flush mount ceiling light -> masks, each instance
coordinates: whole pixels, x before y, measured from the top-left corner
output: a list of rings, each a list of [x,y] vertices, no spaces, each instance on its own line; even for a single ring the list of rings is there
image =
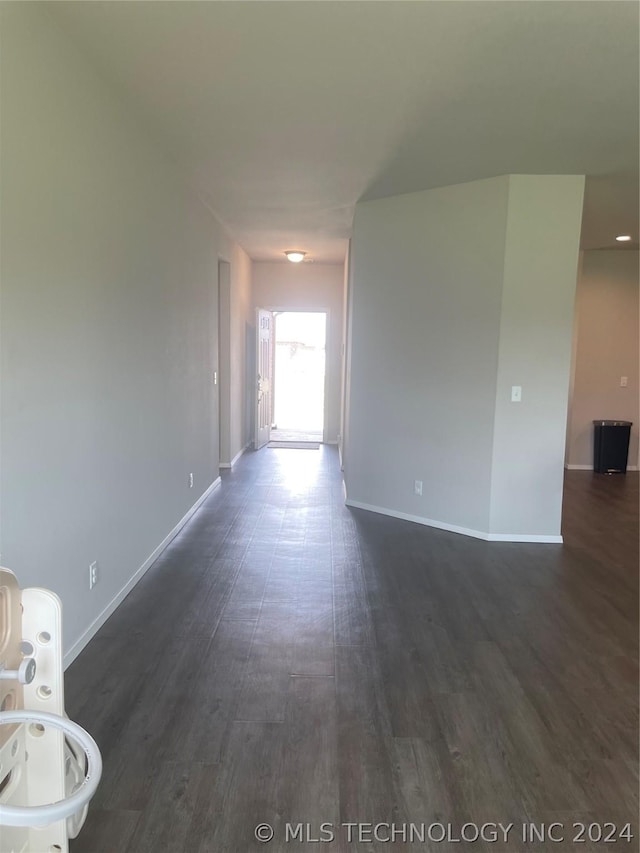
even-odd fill
[[[298,263],[304,260],[306,253],[301,251],[291,250],[284,253],[288,260],[293,263]]]
[[[616,241],[622,242],[626,242],[631,241],[631,236],[629,235],[620,235],[616,237]]]

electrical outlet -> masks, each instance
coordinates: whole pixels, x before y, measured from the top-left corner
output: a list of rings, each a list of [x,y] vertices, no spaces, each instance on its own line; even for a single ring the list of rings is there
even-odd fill
[[[628,385],[628,377],[623,375],[620,379],[620,387],[625,387],[625,389]]]
[[[99,577],[97,560],[90,564],[89,569],[89,588],[91,591],[98,581]]]
[[[415,480],[414,483],[414,494],[417,496],[422,496],[423,492],[423,482],[420,480]]]
[[[194,477],[193,473],[190,473],[189,475],[188,482],[189,488],[193,488],[194,482]]]

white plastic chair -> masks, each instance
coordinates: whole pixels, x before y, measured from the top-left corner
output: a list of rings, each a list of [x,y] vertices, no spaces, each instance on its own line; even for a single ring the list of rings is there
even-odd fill
[[[81,727],[67,718],[64,711],[64,691],[61,638],[61,601],[52,591],[38,588],[20,589],[15,574],[0,567],[0,851],[6,853],[68,853],[68,840],[78,834],[85,820],[89,802],[99,784],[102,768],[100,751],[93,738]]]

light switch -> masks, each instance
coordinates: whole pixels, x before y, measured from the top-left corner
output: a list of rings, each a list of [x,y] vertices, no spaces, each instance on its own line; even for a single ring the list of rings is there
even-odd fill
[[[620,379],[620,387],[625,387],[625,389],[628,385],[628,377],[624,376],[623,375]]]
[[[522,386],[512,386],[511,391],[511,402],[521,402],[522,398]]]

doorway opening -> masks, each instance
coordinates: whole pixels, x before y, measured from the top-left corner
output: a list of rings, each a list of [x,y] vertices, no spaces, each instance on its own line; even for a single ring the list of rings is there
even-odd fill
[[[273,311],[275,328],[274,341],[273,417],[270,439],[276,442],[322,442],[324,434],[325,406],[326,340],[327,314],[323,312]]]

